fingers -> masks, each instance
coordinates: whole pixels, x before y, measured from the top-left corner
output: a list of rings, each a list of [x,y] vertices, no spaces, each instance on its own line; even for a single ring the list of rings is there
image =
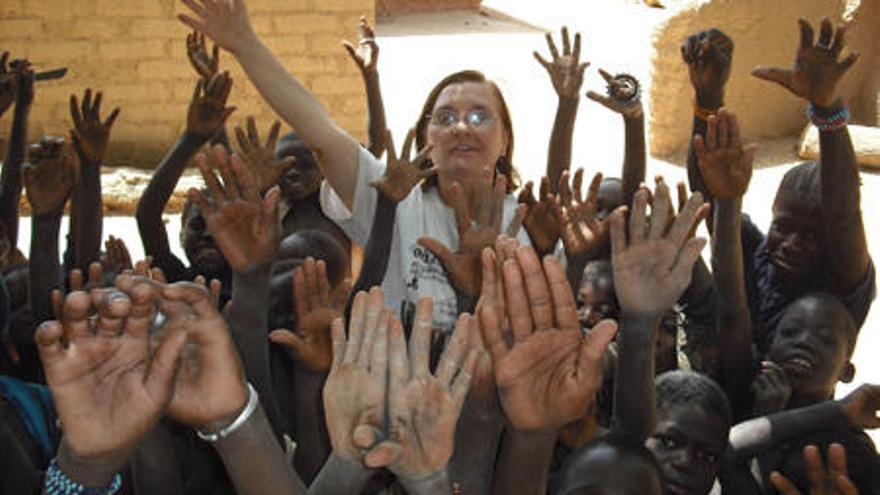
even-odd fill
[[[92,298],[88,293],[80,291],[74,291],[67,295],[62,306],[62,317],[61,321],[64,328],[64,337],[67,342],[72,342],[79,338],[90,337],[93,333],[89,317],[93,309]]]
[[[543,261],[543,266],[552,299],[553,313],[556,322],[555,327],[562,330],[569,329],[579,329],[580,325],[577,313],[576,302],[569,283],[567,277],[565,269],[560,261],[555,256],[546,256]]]
[[[561,36],[563,44],[563,55],[571,55],[571,45],[568,32],[567,27],[563,26],[561,30]]]
[[[274,330],[269,333],[269,339],[272,343],[280,345],[288,349],[297,359],[302,354],[305,344],[302,338],[288,330],[281,329],[277,330]]]
[[[655,189],[654,198],[650,220],[649,235],[649,239],[659,239],[663,237],[666,229],[671,211],[671,201],[668,187],[662,177],[658,177]]]
[[[554,62],[558,60],[560,56],[554,41],[553,40],[552,36],[549,32],[545,34],[545,38],[548,45],[549,50],[554,61]]]
[[[618,324],[613,320],[602,320],[591,329],[582,340],[578,360],[578,372],[582,379],[598,386],[601,380],[602,366],[602,360],[609,345],[614,339],[618,330]]]
[[[776,489],[781,495],[801,495],[800,491],[786,478],[780,473],[775,471],[770,474],[770,481]]]
[[[826,17],[822,19],[820,26],[820,34],[818,39],[817,46],[828,48],[830,48],[832,44],[833,28],[831,23],[829,19]]]
[[[469,334],[472,328],[474,321],[473,317],[467,313],[462,313],[459,317],[450,341],[442,354],[436,369],[435,375],[442,385],[447,388],[451,386],[453,378],[461,366],[469,350]]]
[[[675,220],[666,237],[677,246],[682,246],[685,240],[689,238],[694,226],[708,215],[709,205],[704,203],[702,194],[698,190],[689,198],[684,207]]]
[[[41,361],[47,369],[54,363],[63,358],[65,354],[63,341],[64,331],[61,322],[54,320],[47,320],[40,324],[35,333],[35,340]],[[50,373],[47,373],[47,379],[51,385],[53,377]]]
[[[471,227],[471,221],[466,201],[463,190],[460,184],[454,181],[450,187],[449,196],[449,200],[453,209],[459,235],[461,236]],[[487,196],[479,196],[483,197]]]
[[[345,352],[343,362],[346,364],[354,364],[359,354],[364,331],[364,324],[366,317],[367,296],[366,292],[361,291],[356,294],[353,301],[348,329],[348,340],[345,345]]]
[[[845,36],[847,29],[846,25],[842,25],[838,27],[838,28],[834,36],[834,39],[831,45],[830,49],[835,58],[839,57],[839,56],[843,49],[845,44]]]
[[[572,183],[572,187],[574,196],[574,201],[579,204],[583,202],[582,189],[584,171],[585,170],[581,167],[576,170]]]
[[[803,456],[806,466],[807,476],[812,487],[825,487],[827,475],[823,465],[821,456],[818,447],[814,445],[809,445],[803,448]]]
[[[364,321],[364,326],[360,350],[357,359],[358,364],[365,368],[369,366],[374,344],[378,336],[380,323],[387,324],[387,315],[383,315],[384,305],[384,292],[378,287],[372,287],[367,296]],[[384,322],[381,320],[385,318]]]
[[[519,231],[526,216],[528,207],[524,204],[519,204],[516,209],[513,216],[505,230],[504,235],[515,238]]]
[[[625,220],[626,207],[619,207],[614,211],[610,217],[611,226],[610,231],[610,235],[612,250],[612,257],[621,255],[628,247],[625,230],[626,218]]]
[[[483,354],[476,349],[471,349],[468,353],[465,360],[458,373],[451,387],[451,395],[456,406],[460,410],[463,405],[473,379],[473,373],[480,358]]]
[[[116,289],[111,289],[103,292],[97,305],[97,313],[98,317],[96,323],[97,330],[99,334],[109,337],[114,337],[118,336],[122,333],[124,320],[130,312],[132,304],[127,295]]]
[[[179,364],[179,358],[187,341],[187,332],[180,329],[165,336],[155,351],[149,365],[144,383],[145,389],[157,404],[167,404],[173,393],[175,381]]]
[[[418,239],[418,244],[434,254],[440,261],[444,267],[452,267],[454,255],[450,249],[441,242],[431,237],[423,237]]]
[[[534,196],[533,191],[534,182],[528,181],[520,192],[520,193],[517,199],[518,203],[524,204],[527,206],[532,206],[537,202]]]
[[[835,480],[847,476],[847,460],[845,448],[840,443],[833,443],[829,445],[827,453],[828,465],[828,479]]]
[[[542,265],[533,248],[526,246],[522,246],[515,250],[516,259],[524,279],[531,317],[534,327],[534,331],[543,331],[553,328],[553,304],[547,282],[545,278]]]
[[[484,344],[490,355],[493,362],[499,362],[509,352],[509,348],[506,342],[502,331],[501,324],[502,315],[498,314],[497,305],[487,304],[480,307],[478,316],[480,323],[479,327]]]
[[[341,366],[347,352],[345,338],[345,332],[343,318],[334,318],[331,324],[331,337],[333,356],[332,369],[336,369]]]
[[[774,82],[790,90],[793,88],[793,71],[789,69],[777,67],[765,67],[761,66],[753,69],[752,74],[753,76],[766,81]]]
[[[399,319],[391,313],[389,309],[383,308],[380,313],[378,324],[373,343],[372,349],[370,354],[369,369],[370,373],[385,378],[388,365],[388,335],[389,325],[394,324],[400,326]]]
[[[399,396],[402,392],[410,377],[410,371],[406,344],[402,326],[397,318],[395,318],[389,328],[388,342],[389,350],[388,358],[389,386],[388,394],[392,396]]]
[[[531,315],[529,311],[529,302],[523,282],[521,270],[516,260],[506,260],[502,266],[503,282],[507,312],[514,340],[518,342],[526,340],[533,333],[533,324]]]
[[[433,299],[426,297],[417,301],[415,319],[410,339],[409,347],[410,363],[410,376],[414,378],[421,378],[429,376],[429,363],[431,335],[433,330]]]
[[[402,159],[405,161],[410,161],[410,157],[413,143],[415,138],[416,132],[414,128],[410,128],[405,138],[401,152]]]
[[[648,200],[648,192],[644,189],[640,189],[634,194],[633,208],[629,218],[629,241],[630,245],[637,245],[644,241],[646,233],[646,212]]]

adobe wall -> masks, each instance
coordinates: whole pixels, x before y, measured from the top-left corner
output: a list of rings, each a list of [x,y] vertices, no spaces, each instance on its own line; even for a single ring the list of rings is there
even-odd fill
[[[788,0],[704,0],[674,16],[655,33],[654,45],[653,78],[650,94],[650,145],[652,154],[660,156],[670,155],[686,147],[691,128],[693,92],[689,82],[686,68],[681,59],[679,47],[689,34],[715,26],[731,36],[736,44],[733,69],[727,88],[726,105],[736,111],[747,139],[752,140],[795,134],[803,128],[805,104],[780,87],[758,80],[749,74],[755,65],[774,65],[787,66],[792,64],[799,39],[797,17],[804,17],[816,26],[824,15],[839,23],[847,5],[843,0],[802,0],[795,2]],[[880,111],[877,100],[880,80],[880,21],[880,0],[864,0],[854,12],[847,38],[847,50],[861,51],[861,58],[845,77],[843,91],[851,106],[854,124],[876,125]]]
[[[436,12],[454,10],[476,10],[480,5],[482,0],[376,0],[376,11],[382,15],[390,15],[407,13],[426,12]]]
[[[70,124],[68,100],[71,93],[80,94],[88,86],[104,91],[105,109],[120,105],[122,112],[112,132],[108,163],[152,167],[178,137],[184,126],[188,101],[191,97],[196,77],[187,60],[185,45],[186,28],[176,20],[175,14],[186,8],[177,0],[1,0],[0,5],[0,49],[9,50],[13,58],[29,58],[37,70],[68,66],[69,74],[61,81],[38,83],[29,136],[33,139],[44,133],[66,135]],[[251,19],[258,33],[289,69],[317,94],[339,123],[356,136],[365,136],[365,103],[360,75],[340,45],[341,38],[356,39],[358,17],[363,14],[373,17],[376,0],[249,0]],[[262,101],[230,54],[221,53],[221,68],[231,71],[234,82],[229,104],[239,107],[227,123],[242,124],[247,115],[256,115],[259,129],[266,130],[276,117]],[[0,127],[8,129],[11,117],[3,116]]]

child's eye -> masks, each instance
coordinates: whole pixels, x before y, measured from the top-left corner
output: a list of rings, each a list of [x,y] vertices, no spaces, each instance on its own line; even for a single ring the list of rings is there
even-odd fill
[[[665,436],[659,436],[658,439],[662,447],[667,450],[672,450],[678,448],[680,445],[678,441],[673,438]]]
[[[714,453],[706,451],[700,451],[696,454],[698,459],[709,464],[715,464],[718,459],[718,455]]]

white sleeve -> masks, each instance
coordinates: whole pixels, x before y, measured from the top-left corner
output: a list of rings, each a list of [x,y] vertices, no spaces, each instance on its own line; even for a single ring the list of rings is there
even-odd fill
[[[354,194],[353,209],[349,210],[341,199],[325,180],[322,184],[319,197],[321,207],[325,215],[339,226],[350,239],[362,246],[366,244],[372,226],[377,200],[377,192],[371,183],[384,174],[385,164],[378,160],[365,148],[359,146],[357,177]]]

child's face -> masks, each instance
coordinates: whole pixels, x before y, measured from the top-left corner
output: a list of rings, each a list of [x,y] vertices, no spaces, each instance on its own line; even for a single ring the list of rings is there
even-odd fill
[[[558,491],[559,495],[661,495],[663,491],[660,477],[653,465],[648,465],[645,461],[634,456],[624,454],[611,445],[604,445],[593,448],[576,461],[576,465],[569,468],[564,475]]]
[[[828,302],[812,298],[804,298],[797,301],[787,308],[776,329],[775,336],[768,355],[769,360],[783,367],[792,387],[792,399],[798,402],[817,402],[825,400],[833,393],[836,383],[841,379],[848,364],[848,342],[846,332],[845,315],[841,314],[842,309]]]
[[[184,214],[181,236],[182,245],[186,256],[196,273],[215,278],[223,271],[227,264],[215,241],[207,229],[204,218],[196,205],[192,204],[184,208]]]
[[[689,405],[675,405],[657,411],[657,425],[653,434],[645,444],[654,454],[660,465],[661,474],[667,493],[679,495],[699,495],[709,493],[716,478],[727,442],[729,427],[723,418]]]
[[[283,197],[289,201],[298,201],[310,196],[318,191],[323,177],[314,160],[309,156],[301,156],[301,150],[295,143],[284,141],[277,146],[275,154],[278,160],[291,156],[297,158],[297,163],[279,176],[278,183]]]
[[[602,180],[600,186],[597,197],[598,203],[597,216],[600,221],[605,218],[613,212],[613,210],[624,204],[624,199],[622,187],[622,182],[618,180]]]
[[[601,275],[593,280],[583,280],[579,289],[577,297],[578,314],[582,328],[587,329],[591,328],[604,318],[618,319],[619,309],[615,300],[613,282],[610,276]]]
[[[798,194],[780,190],[773,206],[773,219],[767,235],[767,251],[776,270],[776,275],[781,281],[796,282],[809,278],[823,258],[825,243],[820,213]]]

